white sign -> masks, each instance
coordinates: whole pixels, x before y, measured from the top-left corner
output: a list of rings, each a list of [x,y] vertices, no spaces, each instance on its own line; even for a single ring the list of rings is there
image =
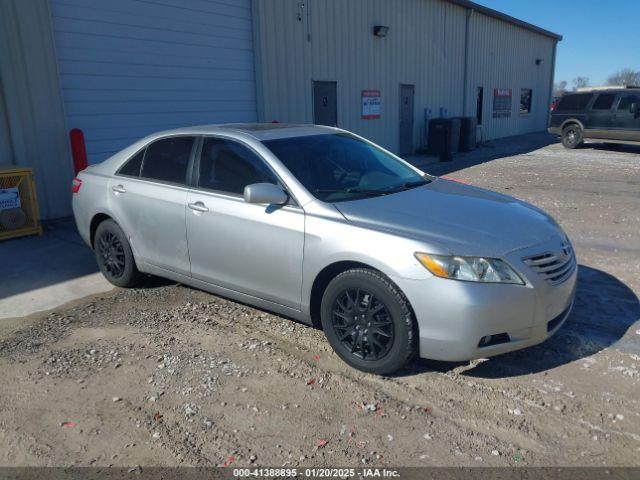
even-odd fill
[[[20,197],[18,187],[11,187],[4,189],[0,189],[0,210],[18,208],[21,206]]]
[[[362,119],[376,119],[380,118],[381,114],[381,94],[379,90],[363,90],[362,93]]]

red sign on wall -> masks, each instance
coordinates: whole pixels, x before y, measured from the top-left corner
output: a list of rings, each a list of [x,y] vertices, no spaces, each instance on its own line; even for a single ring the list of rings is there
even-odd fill
[[[511,116],[512,102],[512,89],[501,89],[497,88],[494,89],[493,108],[493,118],[505,118]]]
[[[381,94],[380,90],[362,90],[362,119],[376,119],[380,118],[381,114]]]

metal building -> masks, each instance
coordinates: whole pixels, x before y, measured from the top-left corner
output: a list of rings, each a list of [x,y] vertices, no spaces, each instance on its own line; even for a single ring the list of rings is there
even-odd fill
[[[148,133],[179,126],[209,123],[266,121],[327,123],[355,131],[399,153],[410,153],[424,145],[426,120],[434,117],[481,114],[482,135],[486,140],[545,128],[555,60],[555,46],[560,36],[464,0],[109,0],[1,0],[0,5],[0,167],[10,165],[34,167],[40,206],[44,219],[70,215],[70,184],[73,174],[68,131],[77,127],[84,132],[89,163],[97,163]]]
[[[457,0],[281,0],[255,0],[253,10],[259,118],[264,121],[303,122],[334,124],[365,136],[396,152],[407,154],[424,145],[426,120],[443,116],[478,116],[482,138],[491,139],[545,129],[553,80],[556,44],[560,36],[467,1]],[[371,97],[375,97],[376,110],[371,114]]]

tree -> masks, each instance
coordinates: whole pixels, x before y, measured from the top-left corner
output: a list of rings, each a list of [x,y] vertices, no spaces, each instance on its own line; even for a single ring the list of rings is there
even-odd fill
[[[554,83],[553,90],[553,95],[556,96],[561,96],[567,89],[567,81],[562,80],[556,83]]]
[[[629,85],[640,86],[640,71],[635,71],[631,69],[627,68],[619,71],[612,75],[608,77],[607,82],[608,85]]]
[[[579,77],[581,76],[574,78],[572,82],[573,84],[573,89],[574,91],[580,88],[583,88],[589,86],[589,78],[587,77]]]

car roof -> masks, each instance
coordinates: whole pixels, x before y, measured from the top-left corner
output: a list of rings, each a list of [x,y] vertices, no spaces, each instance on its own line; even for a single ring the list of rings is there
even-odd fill
[[[275,139],[304,136],[337,133],[343,131],[337,128],[308,124],[263,123],[232,123],[228,124],[221,124],[192,126],[159,132],[152,135],[158,137],[173,135],[201,135],[214,134],[237,133],[249,135],[260,141]]]
[[[600,93],[614,93],[623,92],[636,93],[640,92],[640,87],[634,86],[606,86],[604,87],[589,87],[579,88],[575,91],[569,92],[565,92],[565,95],[581,94]]]

